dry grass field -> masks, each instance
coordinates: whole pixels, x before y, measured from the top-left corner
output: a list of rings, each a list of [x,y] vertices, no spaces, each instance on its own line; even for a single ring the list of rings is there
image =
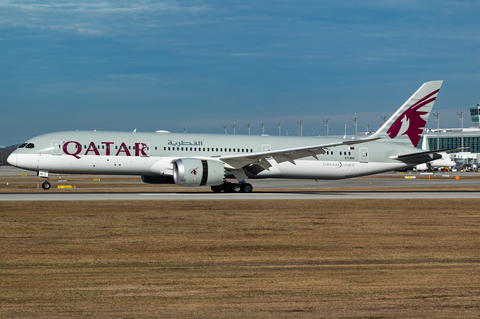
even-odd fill
[[[0,202],[0,318],[14,318],[256,318],[480,318],[480,200],[363,200],[264,201],[157,201],[127,202]]]

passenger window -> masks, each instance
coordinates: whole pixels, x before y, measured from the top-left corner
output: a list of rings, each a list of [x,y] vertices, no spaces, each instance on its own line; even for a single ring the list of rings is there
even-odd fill
[[[166,150],[166,147],[164,147],[164,150]]]
[[[348,155],[351,155],[351,152],[348,152]]]

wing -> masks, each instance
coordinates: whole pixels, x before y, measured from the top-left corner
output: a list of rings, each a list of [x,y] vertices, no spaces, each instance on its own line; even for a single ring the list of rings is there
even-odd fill
[[[317,154],[324,154],[327,148],[344,145],[352,145],[369,142],[380,139],[381,138],[371,138],[373,139],[354,140],[350,140],[339,142],[324,144],[284,149],[244,154],[221,156],[218,158],[227,164],[226,169],[239,169],[251,164],[256,164],[267,170],[272,165],[265,159],[272,158],[278,163],[287,162],[294,164],[296,159],[303,158],[311,156],[318,160]]]

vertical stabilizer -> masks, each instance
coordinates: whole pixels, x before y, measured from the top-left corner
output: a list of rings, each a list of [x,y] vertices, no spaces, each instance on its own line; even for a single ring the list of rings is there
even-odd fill
[[[377,132],[373,133],[374,137],[380,137],[387,136],[392,139],[399,140],[405,143],[411,143],[415,148],[418,144],[440,88],[443,82],[444,81],[431,81],[423,84],[380,128]]]

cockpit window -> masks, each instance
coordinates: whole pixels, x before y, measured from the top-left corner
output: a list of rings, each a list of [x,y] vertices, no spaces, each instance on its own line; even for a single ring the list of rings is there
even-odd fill
[[[27,148],[34,148],[35,147],[33,143],[29,143],[24,147]]]
[[[24,143],[22,144],[17,148],[24,148],[27,144],[28,143]]]

